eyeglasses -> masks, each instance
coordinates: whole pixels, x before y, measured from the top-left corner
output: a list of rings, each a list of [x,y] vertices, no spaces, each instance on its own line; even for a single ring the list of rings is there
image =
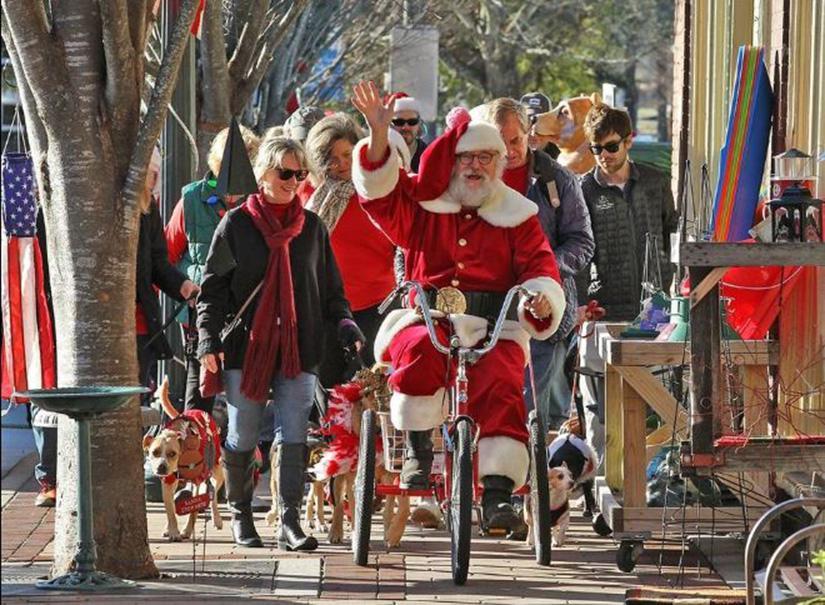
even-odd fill
[[[391,121],[393,126],[398,127],[402,127],[406,125],[412,127],[417,126],[420,122],[420,118],[402,119],[404,118],[395,118]]]
[[[456,156],[461,166],[470,166],[476,158],[480,164],[485,166],[490,164],[496,154],[488,152],[482,152],[478,153],[461,153]]]
[[[300,170],[285,169],[281,168],[277,168],[275,169],[279,176],[280,180],[286,181],[292,179],[294,176],[298,182],[304,181],[307,178],[309,171],[304,169]]]
[[[614,153],[618,152],[620,148],[622,143],[625,139],[624,138],[617,141],[610,142],[603,145],[595,144],[590,145],[589,148],[592,154],[596,156],[600,155],[602,151],[606,151],[610,153]]]

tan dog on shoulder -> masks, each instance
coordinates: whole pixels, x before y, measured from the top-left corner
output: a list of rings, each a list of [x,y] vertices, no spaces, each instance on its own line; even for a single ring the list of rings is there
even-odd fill
[[[194,483],[196,492],[200,486],[206,487],[207,479],[211,484],[211,518],[215,528],[222,529],[222,520],[218,509],[217,494],[224,481],[223,467],[220,463],[220,447],[219,432],[212,417],[200,410],[188,410],[180,415],[170,401],[168,379],[164,379],[159,392],[162,408],[171,419],[157,436],[145,435],[143,446],[154,474],[162,479],[162,495],[168,523],[163,535],[171,541],[178,541],[191,537],[198,512],[190,513],[186,529],[181,533],[178,526],[174,498],[176,489],[189,481]]]
[[[583,128],[586,116],[593,105],[601,103],[601,97],[597,92],[589,96],[584,95],[562,101],[553,109],[549,112],[537,115],[534,127],[536,136],[547,138],[559,147],[561,152],[558,158],[559,163],[566,167],[576,174],[584,174],[590,171],[595,165],[595,160],[589,148],[589,142],[586,137]]]

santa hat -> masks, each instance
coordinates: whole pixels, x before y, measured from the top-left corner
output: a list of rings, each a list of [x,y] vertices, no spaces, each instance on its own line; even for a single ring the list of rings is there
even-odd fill
[[[395,106],[394,108],[395,112],[406,111],[412,111],[420,115],[421,111],[419,101],[403,92],[398,92],[390,96],[390,98],[395,100]]]
[[[458,107],[450,111],[446,119],[449,128],[425,149],[421,157],[419,168],[419,177],[415,191],[415,200],[432,200],[437,198],[447,190],[451,179],[456,154],[475,151],[494,151],[506,156],[506,147],[497,128],[487,122],[471,119],[470,113],[464,108]]]

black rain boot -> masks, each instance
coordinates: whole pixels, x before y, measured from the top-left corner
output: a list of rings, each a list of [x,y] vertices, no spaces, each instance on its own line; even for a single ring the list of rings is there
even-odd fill
[[[232,535],[235,543],[241,546],[257,548],[263,547],[262,541],[254,526],[251,504],[254,490],[253,473],[254,456],[255,450],[247,452],[234,452],[227,450],[223,450],[222,454],[225,473],[226,492],[229,509],[232,515],[231,524]]]
[[[400,475],[400,481],[399,486],[403,489],[411,489],[415,490],[428,489],[430,485],[430,475],[433,458],[433,443],[431,437],[432,429],[421,431],[405,431],[405,460]]]
[[[488,475],[481,480],[484,489],[482,499],[482,511],[485,525],[487,529],[502,529],[511,531],[519,527],[521,521],[511,503],[511,497],[514,485],[513,481],[507,477],[498,475]]]
[[[307,457],[306,446],[302,444],[282,444],[279,471],[279,495],[281,507],[281,526],[278,538],[278,545],[280,549],[290,551],[311,551],[317,549],[318,543],[315,537],[305,535],[301,526],[301,512],[304,494],[306,461]]]

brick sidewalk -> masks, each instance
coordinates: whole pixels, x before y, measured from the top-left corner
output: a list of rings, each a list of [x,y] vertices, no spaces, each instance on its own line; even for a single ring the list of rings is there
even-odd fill
[[[576,511],[566,547],[554,550],[550,568],[539,568],[525,544],[474,535],[470,575],[466,586],[454,586],[450,576],[450,550],[447,532],[408,527],[401,549],[389,552],[380,545],[380,519],[375,517],[370,566],[354,566],[348,545],[329,546],[322,535],[318,552],[300,554],[280,552],[274,544],[274,530],[266,526],[261,514],[256,516],[257,526],[266,543],[265,549],[247,549],[233,545],[224,509],[224,530],[218,531],[209,524],[206,530],[206,560],[202,556],[205,519],[198,520],[196,558],[198,570],[204,569],[192,584],[192,542],[169,543],[160,536],[166,519],[161,504],[149,503],[148,524],[151,549],[162,575],[161,580],[141,581],[141,589],[120,594],[96,595],[94,600],[125,602],[190,602],[194,592],[199,600],[237,602],[238,598],[295,603],[324,603],[364,601],[383,603],[503,603],[521,600],[527,603],[584,604],[623,602],[626,589],[639,585],[700,587],[721,586],[722,582],[695,551],[684,554],[684,574],[679,574],[680,547],[672,543],[663,548],[651,540],[633,573],[626,575],[615,568],[615,544],[608,538],[597,537]],[[6,477],[3,482],[2,536],[3,602],[35,602],[86,599],[65,594],[38,591],[31,586],[37,577],[48,573],[53,529],[53,511],[34,507],[35,481],[26,479],[13,492]]]

